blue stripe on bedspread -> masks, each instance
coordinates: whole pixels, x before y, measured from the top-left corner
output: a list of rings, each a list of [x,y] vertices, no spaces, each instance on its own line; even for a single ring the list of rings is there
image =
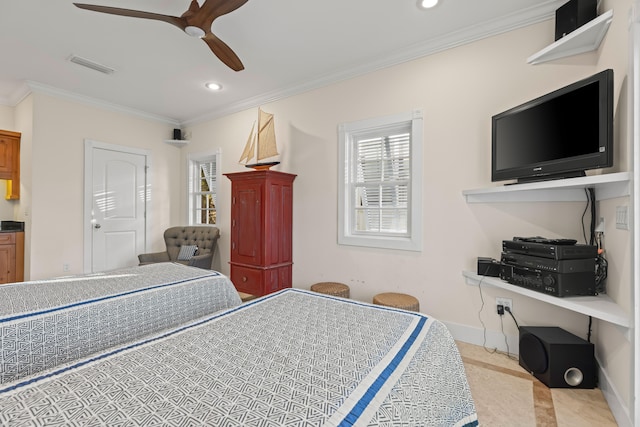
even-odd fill
[[[385,383],[390,377],[393,372],[398,369],[401,361],[407,354],[409,349],[415,342],[419,333],[424,327],[426,322],[426,318],[420,318],[416,326],[407,340],[402,345],[399,351],[390,362],[377,377],[374,382],[367,390],[364,396],[358,400],[354,407],[344,418],[339,426],[353,426],[373,400],[376,395],[382,388]]]
[[[221,276],[219,272],[215,271],[193,268],[174,263],[161,263],[156,264],[77,276],[70,276],[44,280],[8,284],[0,287],[0,321],[10,319],[18,313],[29,314],[60,308],[78,303],[84,303],[96,299],[111,298],[164,285],[170,285],[188,280],[216,276]]]
[[[238,305],[241,301],[231,282],[220,273],[171,263],[163,263],[84,276],[79,276],[36,282],[28,282],[0,287],[0,312],[6,315],[0,318],[0,384],[11,382],[99,352],[191,321],[214,312]],[[10,308],[22,308],[22,312],[6,314]]]
[[[113,299],[130,296],[137,293],[146,292],[162,288],[183,284],[195,280],[193,278],[186,279],[138,289],[126,292],[85,300],[47,309],[14,315],[9,316],[4,318],[0,318],[0,323],[4,323],[26,318],[31,317],[36,317],[45,314],[49,314],[54,312],[96,303],[102,302]],[[210,274],[198,277],[197,279],[201,279],[209,277],[217,277],[221,274],[217,272],[213,272]],[[130,275],[123,275],[123,277],[127,277]]]
[[[274,425],[318,426],[354,425],[377,426],[476,426],[477,418],[461,360],[451,336],[441,323],[426,316],[293,289],[289,289],[207,317],[198,322],[131,344],[0,389],[0,418],[1,425],[37,425],[46,418],[48,425],[66,425],[78,422],[105,424],[122,420],[141,426],[158,424],[241,425],[269,426]]]

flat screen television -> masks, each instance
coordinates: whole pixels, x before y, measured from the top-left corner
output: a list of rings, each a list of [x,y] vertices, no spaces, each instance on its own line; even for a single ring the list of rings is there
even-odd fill
[[[608,69],[496,115],[492,117],[492,181],[498,181],[516,179],[519,183],[523,182],[584,176],[586,170],[613,166],[613,70]]]

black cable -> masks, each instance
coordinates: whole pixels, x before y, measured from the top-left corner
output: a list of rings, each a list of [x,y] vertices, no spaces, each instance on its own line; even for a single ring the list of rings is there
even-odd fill
[[[501,325],[501,329],[502,333],[503,334],[507,352],[506,353],[506,354],[508,358],[511,358],[511,356],[509,348],[508,339],[506,334],[504,331],[503,316],[500,316]]]
[[[511,316],[515,324],[519,331],[520,328],[518,323],[513,314],[508,306],[506,306],[505,309]]]
[[[503,317],[501,314],[500,318],[501,324],[501,329],[505,340],[506,350],[507,348],[506,356],[510,359],[514,360],[518,360],[518,357],[510,355],[510,351],[507,336],[505,332],[504,331]],[[520,328],[514,316],[509,307],[510,306],[505,306],[504,309],[506,311],[510,314],[518,329]]]
[[[481,278],[478,284],[480,298],[481,300],[481,306],[478,312],[478,318],[483,328],[483,347],[487,352],[491,353],[495,353],[496,349],[490,351],[486,346],[486,326],[481,318],[481,314],[485,304],[481,286],[484,279],[485,275],[481,275]],[[485,273],[488,273],[489,269],[488,265]]]
[[[585,194],[587,198],[587,203],[582,214],[582,218],[581,221],[583,236],[586,245],[587,243],[588,245],[588,240],[586,236],[586,232],[584,223],[584,219],[587,211],[589,209],[591,198],[590,200],[589,194],[586,188],[585,189]]]
[[[605,285],[608,272],[608,262],[602,253],[596,259],[596,277],[595,275],[596,291],[597,293],[602,294],[606,293]]]
[[[592,324],[592,316],[589,316],[588,329],[587,338],[587,342],[591,342]]]
[[[589,244],[594,246],[595,239],[596,217],[597,217],[596,208],[596,203],[595,188],[588,188],[588,191],[591,209],[591,216],[590,237]]]
[[[586,244],[594,245],[595,238],[596,216],[597,218],[595,201],[596,203],[595,188],[585,188],[585,192],[587,199],[587,203],[583,212],[581,221],[584,240]],[[591,216],[590,220],[589,233],[589,239],[587,236],[585,227],[584,220],[587,210],[589,210]]]

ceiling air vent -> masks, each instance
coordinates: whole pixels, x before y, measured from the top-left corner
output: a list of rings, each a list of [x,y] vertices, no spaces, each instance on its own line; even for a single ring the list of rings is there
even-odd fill
[[[68,58],[69,61],[105,74],[113,74],[116,70],[112,68],[90,60],[73,54]]]

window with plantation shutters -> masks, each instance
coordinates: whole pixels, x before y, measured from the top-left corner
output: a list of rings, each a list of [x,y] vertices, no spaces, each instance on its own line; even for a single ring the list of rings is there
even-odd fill
[[[217,222],[217,187],[219,180],[219,153],[207,155],[189,155],[189,221],[190,225],[203,225],[208,224],[215,225]]]
[[[407,114],[344,124],[339,126],[340,142],[339,235],[338,240],[342,244],[412,250],[421,250],[421,184],[422,118],[419,110]]]

